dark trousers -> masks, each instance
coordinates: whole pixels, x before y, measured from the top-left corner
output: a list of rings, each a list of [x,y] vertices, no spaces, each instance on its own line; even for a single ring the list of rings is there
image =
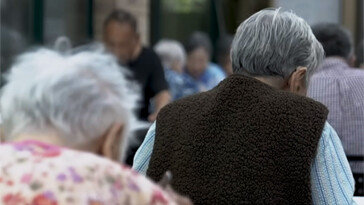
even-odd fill
[[[148,128],[144,129],[138,130],[135,132],[135,136],[136,140],[129,144],[129,145],[127,148],[126,156],[125,160],[125,164],[129,165],[131,167],[133,164],[133,160],[136,152],[143,142],[148,130]]]
[[[364,182],[363,184],[364,178],[364,173],[353,173],[353,174],[355,181],[355,191],[354,196],[364,196]]]

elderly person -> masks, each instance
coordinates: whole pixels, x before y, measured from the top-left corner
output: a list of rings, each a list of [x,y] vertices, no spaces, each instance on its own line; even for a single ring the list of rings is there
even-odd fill
[[[212,53],[212,47],[211,42],[207,34],[200,32],[194,32],[189,38],[185,46],[187,54],[187,60],[185,69],[184,74],[185,83],[184,87],[185,95],[189,95],[194,94],[200,92],[209,90],[213,88],[221,81],[226,77],[225,74],[219,66],[215,64],[210,62]]]
[[[157,54],[160,58],[164,67],[164,71],[166,79],[169,85],[172,98],[172,100],[176,100],[184,96],[183,89],[184,84],[183,73],[183,69],[185,65],[186,61],[186,54],[184,49],[182,45],[178,41],[165,39],[160,41],[155,45],[154,49]]]
[[[329,110],[328,121],[337,132],[343,144],[344,149],[350,163],[356,183],[356,190],[355,195],[364,196],[364,104],[364,71],[356,68],[351,67],[354,63],[354,49],[349,31],[339,25],[330,23],[323,23],[312,26],[312,30],[318,40],[323,46],[326,56],[323,63],[315,73],[311,79],[308,94],[312,98],[322,103],[327,106]]]
[[[312,74],[322,61],[324,56],[322,47],[313,34],[308,24],[301,18],[290,12],[285,12],[278,10],[263,10],[253,15],[242,23],[237,30],[232,46],[231,55],[234,73],[212,90],[174,102],[162,109],[155,124],[150,130],[142,146],[138,151],[134,160],[134,168],[145,173],[153,179],[158,179],[165,170],[170,170],[175,176],[172,185],[179,191],[190,196],[193,201],[199,204],[330,204],[353,204],[354,181],[340,141],[335,131],[326,121],[328,111],[323,105],[311,99],[304,97],[306,93],[306,85]]]
[[[122,158],[133,116],[131,112],[137,98],[128,88],[128,82],[121,72],[116,60],[111,56],[96,52],[83,52],[72,55],[61,55],[53,51],[43,49],[21,56],[13,67],[1,96],[1,106],[3,121],[4,135],[8,142],[0,145],[0,203],[5,205],[9,204],[175,204],[173,195],[167,193],[147,179],[135,173],[128,168],[113,162],[101,156],[116,160]]]

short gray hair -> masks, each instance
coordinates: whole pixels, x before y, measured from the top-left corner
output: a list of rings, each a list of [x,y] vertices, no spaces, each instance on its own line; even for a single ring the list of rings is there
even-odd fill
[[[81,145],[96,139],[106,132],[114,123],[124,123],[124,136],[128,135],[127,131],[134,118],[132,110],[138,97],[129,87],[128,82],[122,72],[115,58],[110,55],[97,51],[85,51],[70,55],[64,55],[48,49],[41,49],[20,56],[12,68],[8,76],[8,82],[2,90],[1,101],[1,108],[5,135],[8,140],[22,133],[30,133],[37,134],[49,131],[54,131],[69,145]],[[123,145],[127,144],[124,140]]]
[[[164,39],[164,40],[159,41],[154,47],[155,52],[157,53],[161,60],[165,68],[171,68],[172,64],[176,61],[181,63],[183,65],[185,64],[186,58],[186,54],[182,44],[177,41],[173,40]]]
[[[314,71],[321,63],[324,57],[324,52],[322,47],[313,34],[309,25],[301,18],[291,12],[283,11],[279,9],[266,9],[256,13],[243,22],[238,28],[232,44],[231,56],[233,69],[234,73],[246,74],[253,76],[279,76],[284,78],[289,77],[294,70],[300,66],[307,67],[307,80],[312,75]]]

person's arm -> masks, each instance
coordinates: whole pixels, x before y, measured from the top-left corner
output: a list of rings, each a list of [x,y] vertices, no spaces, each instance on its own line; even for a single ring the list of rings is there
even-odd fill
[[[148,116],[148,120],[151,122],[155,121],[159,111],[167,104],[171,101],[171,97],[168,90],[169,88],[168,84],[165,78],[164,70],[160,60],[157,55],[153,52],[152,54],[153,58],[153,69],[151,75],[149,87],[153,94],[153,100],[155,105],[155,109],[153,113],[152,113]]]
[[[168,90],[164,90],[160,92],[154,97],[155,107],[155,109],[153,113],[150,115],[149,115],[148,119],[150,122],[154,122],[155,121],[158,114],[161,109],[170,102],[171,98],[170,94]]]
[[[313,204],[338,204],[342,205],[347,204],[356,204],[353,200],[354,188],[354,179],[340,140],[335,130],[327,123],[326,123],[317,148],[317,154],[311,165],[311,187]]]
[[[133,168],[135,170],[141,174],[145,176],[149,165],[149,164],[153,150],[155,138],[155,132],[156,122],[154,122],[148,131],[146,136],[142,144],[137,151],[134,157]]]

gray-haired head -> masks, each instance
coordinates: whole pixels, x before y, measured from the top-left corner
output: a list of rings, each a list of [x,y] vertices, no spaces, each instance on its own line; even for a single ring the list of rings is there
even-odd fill
[[[307,67],[307,80],[311,76],[314,71],[320,64],[324,57],[324,52],[322,47],[313,34],[309,25],[301,18],[291,12],[283,11],[279,9],[266,9],[256,13],[243,22],[238,28],[232,45],[231,56],[233,69],[234,73],[246,74],[253,76],[277,76],[285,78],[289,77],[299,66]]]
[[[179,63],[183,66],[185,64],[186,58],[186,54],[182,44],[175,40],[171,40],[166,39],[159,41],[154,47],[155,52],[156,52],[160,58],[162,62],[164,67],[168,68],[172,68],[174,62],[178,62]]]
[[[128,82],[122,72],[115,58],[110,55],[99,52],[86,51],[70,55],[63,55],[47,49],[42,49],[21,55],[17,60],[8,76],[8,82],[2,90],[1,101],[1,107],[5,137],[10,140],[20,134],[47,134],[47,132],[55,132],[68,146],[81,146],[99,138],[115,123],[124,124],[124,139],[126,139],[131,124],[135,119],[132,113],[135,103],[138,98],[129,88]],[[126,140],[121,144],[126,145]]]

